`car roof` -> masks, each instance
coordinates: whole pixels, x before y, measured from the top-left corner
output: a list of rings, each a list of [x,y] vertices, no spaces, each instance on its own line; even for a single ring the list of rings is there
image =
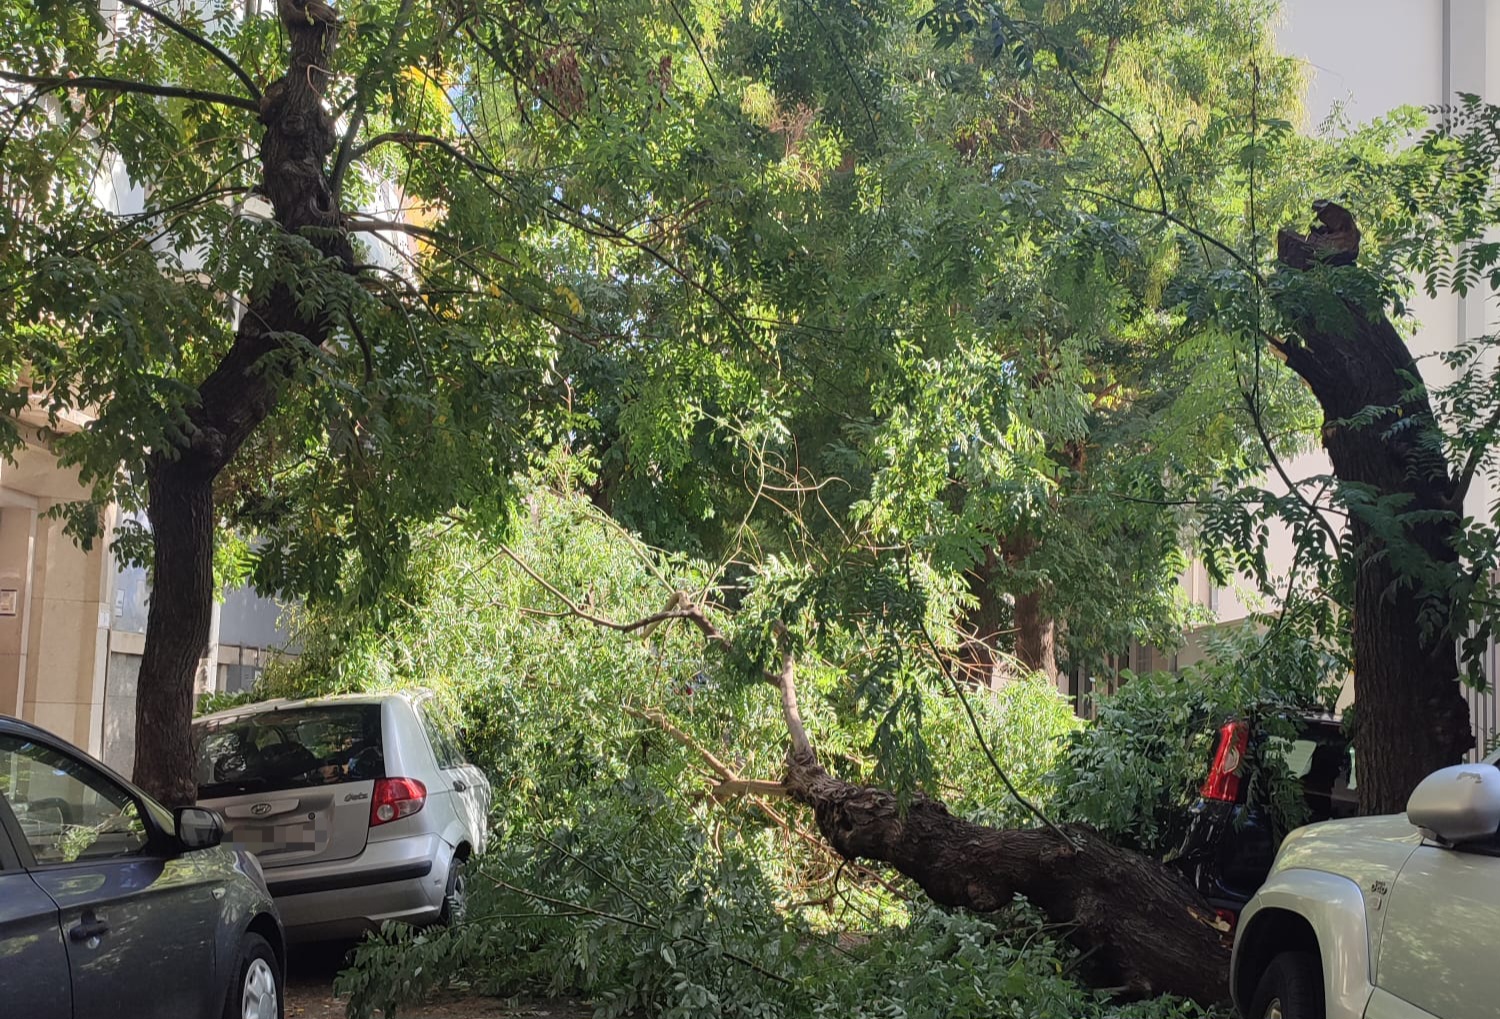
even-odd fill
[[[143,797],[156,805],[158,809],[165,809],[135,784],[94,755],[65,738],[42,727],[9,715],[0,714],[0,733],[15,735],[38,740],[44,744],[63,749],[67,754],[80,756],[88,762],[91,767],[101,772],[136,795]]]
[[[295,699],[279,698],[240,705],[195,718],[193,724],[207,723],[267,713],[334,704],[377,705],[391,700],[417,701],[430,694],[424,689],[405,690],[370,693],[354,693]]]
[[[27,736],[39,736],[49,740],[67,742],[57,735],[34,724],[9,715],[0,714],[0,731]]]

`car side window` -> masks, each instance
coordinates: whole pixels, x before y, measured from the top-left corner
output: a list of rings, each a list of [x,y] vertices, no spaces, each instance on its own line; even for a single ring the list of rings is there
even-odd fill
[[[136,855],[146,848],[149,838],[138,803],[122,788],[87,765],[44,744],[16,736],[0,735],[0,793],[11,808],[37,865]]]
[[[440,768],[448,769],[462,766],[464,762],[461,754],[452,738],[442,727],[429,705],[424,704],[418,708],[418,713]]]

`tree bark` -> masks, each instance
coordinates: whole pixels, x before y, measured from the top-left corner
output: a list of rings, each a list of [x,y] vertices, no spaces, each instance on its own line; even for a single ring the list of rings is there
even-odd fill
[[[784,717],[791,740],[785,784],[791,797],[813,809],[820,832],[844,858],[890,864],[917,884],[940,905],[990,913],[1003,909],[1020,893],[1054,922],[1068,927],[1067,939],[1084,953],[1080,975],[1094,986],[1135,998],[1174,993],[1208,1006],[1228,998],[1229,949],[1210,908],[1182,877],[1154,860],[1113,846],[1085,826],[1069,825],[1062,829],[1002,830],[974,824],[952,815],[942,802],[919,795],[904,807],[890,791],[845,783],[821,769],[797,708],[793,659],[788,655],[773,682],[780,690]]]
[[[958,653],[965,680],[977,687],[995,689],[1004,683],[1006,673],[1000,639],[1009,618],[1003,600],[994,583],[996,559],[994,549],[986,549],[984,561],[973,566],[966,575],[969,592],[975,599],[975,605],[964,613],[964,629],[968,631]]]
[[[1042,673],[1055,686],[1059,677],[1055,651],[1055,619],[1042,608],[1042,592],[1038,589],[1014,595],[1014,619],[1016,628],[1015,653],[1018,660],[1029,669]]]
[[[301,335],[314,347],[326,342],[334,325],[324,315],[302,316],[292,289],[280,283],[252,295],[229,351],[198,388],[199,401],[188,413],[187,439],[181,445],[154,451],[147,466],[148,514],[153,536],[152,591],[137,698],[135,781],[169,806],[196,799],[190,730],[195,669],[208,641],[213,598],[212,561],[215,521],[212,482],[274,408],[287,371],[269,366],[267,357],[287,349],[289,335]],[[321,91],[331,72],[335,30],[333,11],[319,0],[279,0],[279,14],[291,48],[286,74],[268,87],[260,104],[262,187],[273,206],[275,222],[288,233],[302,233],[320,257],[336,259],[346,272],[353,269],[353,254],[324,165],[336,142],[333,120],[323,107]]]
[[[1012,595],[1012,605],[1007,606],[995,582],[996,552],[988,549],[986,561],[971,568],[967,575],[969,591],[977,603],[965,612],[964,623],[968,632],[958,655],[967,680],[976,686],[998,689],[1014,671],[1014,666],[1007,668],[1008,657],[1001,647],[1001,637],[1008,631],[1014,635],[1013,654],[1015,661],[1028,670],[1042,673],[1056,686],[1058,675],[1055,648],[1056,620],[1042,608],[1043,591],[1036,589]]]
[[[1288,309],[1296,337],[1274,343],[1288,365],[1308,384],[1324,411],[1322,440],[1339,482],[1371,491],[1376,498],[1400,497],[1399,513],[1423,513],[1417,522],[1401,521],[1396,551],[1361,512],[1351,512],[1348,535],[1353,552],[1352,636],[1354,664],[1356,766],[1362,813],[1402,812],[1413,787],[1433,770],[1459,762],[1475,745],[1468,708],[1460,688],[1453,589],[1426,586],[1393,563],[1416,552],[1440,568],[1457,572],[1463,493],[1451,477],[1441,434],[1414,358],[1387,317],[1330,292],[1329,301],[1342,304],[1342,316]],[[1282,231],[1278,256],[1287,267],[1304,272],[1317,264],[1348,264],[1357,257],[1359,233],[1347,211],[1328,202],[1315,205],[1321,225],[1305,236]],[[1362,413],[1370,419],[1356,423],[1349,420]]]

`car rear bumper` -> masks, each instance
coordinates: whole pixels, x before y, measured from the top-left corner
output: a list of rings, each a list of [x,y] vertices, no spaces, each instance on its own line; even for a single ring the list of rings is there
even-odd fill
[[[289,939],[300,941],[354,937],[389,920],[419,924],[436,920],[442,907],[453,848],[434,833],[368,843],[364,851],[353,859],[306,865],[270,868],[266,872],[267,885],[275,900]]]

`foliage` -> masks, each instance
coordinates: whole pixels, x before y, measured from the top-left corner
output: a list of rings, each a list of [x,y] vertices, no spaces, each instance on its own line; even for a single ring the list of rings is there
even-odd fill
[[[418,685],[437,689],[471,753],[495,781],[494,850],[474,863],[469,925],[453,936],[392,929],[361,947],[358,966],[341,978],[359,1010],[410,1001],[454,978],[491,992],[586,995],[606,1016],[641,1007],[653,1014],[795,1015],[878,1014],[904,999],[913,1014],[936,1014],[965,1002],[1018,998],[1017,1015],[1104,1015],[1104,1006],[1057,973],[1068,954],[1027,914],[985,922],[935,915],[905,897],[908,891],[830,857],[799,808],[781,801],[716,800],[706,795],[704,759],[650,718],[657,714],[745,777],[775,777],[784,754],[785,729],[764,687],[746,686],[682,624],[664,624],[642,641],[572,617],[517,561],[600,616],[621,622],[657,610],[663,595],[703,576],[692,560],[654,553],[580,499],[533,485],[524,496],[526,511],[506,552],[455,527],[418,543],[404,604],[385,614],[307,612],[299,626],[305,654],[256,689],[259,697]],[[1040,799],[1064,737],[1080,723],[1048,684],[1027,681],[969,696],[994,751],[1023,794]],[[919,715],[924,742],[943,749],[927,789],[967,813],[1006,824],[1029,820],[1000,787],[955,697],[930,696]],[[809,675],[803,705],[829,766],[854,777],[872,775],[883,726],[853,705],[855,679],[829,666]],[[933,972],[967,975],[965,984],[944,989]],[[916,945],[903,965],[902,944]]]
[[[841,569],[885,569],[865,548],[907,549],[922,558],[961,612],[991,610],[982,628],[1006,630],[1009,597],[1038,592],[1074,660],[1095,661],[1133,639],[1169,644],[1188,616],[1173,583],[1188,553],[1182,509],[1229,471],[1264,467],[1264,454],[1240,402],[1224,398],[1239,382],[1236,348],[1225,333],[1196,330],[1181,309],[1187,285],[1228,271],[1235,262],[1191,232],[1162,228],[1166,202],[1191,206],[1193,222],[1237,240],[1244,234],[1245,157],[1225,162],[1224,148],[1285,168],[1303,154],[1284,120],[1295,101],[1296,71],[1273,54],[1266,6],[1252,4],[1072,5],[1023,22],[1048,34],[1017,62],[1013,46],[983,39],[985,26],[1010,24],[1001,10],[868,8],[867,15],[806,4],[757,8],[720,23],[714,65],[723,89],[742,87],[741,110],[764,133],[755,151],[702,129],[718,176],[681,237],[725,289],[714,296],[755,310],[719,344],[657,342],[569,352],[581,418],[577,439],[600,458],[594,498],[650,540],[754,572],[769,556]],[[702,313],[644,287],[640,272],[614,288],[607,311],[622,331],[698,337]],[[1287,423],[1306,418],[1306,395],[1279,375],[1257,397],[1284,447],[1303,441]],[[1292,174],[1259,196],[1267,216],[1302,201]],[[835,62],[807,41],[842,24]],[[655,187],[646,205],[671,218]]]
[[[362,1017],[381,1007],[396,1015],[401,1004],[461,973],[478,990],[501,995],[531,992],[582,994],[597,1003],[595,1015],[603,1019],[637,1008],[652,1016],[853,1017],[857,1019],[896,1016],[931,1019],[960,1015],[1047,1019],[1184,1019],[1207,1014],[1191,1004],[1167,998],[1123,1006],[1070,980],[1076,955],[1020,903],[1008,915],[983,919],[922,906],[908,921],[865,936],[836,939],[816,935],[777,913],[757,909],[740,873],[732,873],[712,891],[691,880],[662,881],[654,858],[642,856],[649,863],[615,869],[613,856],[599,861],[606,871],[569,882],[572,898],[543,902],[538,893],[485,895],[486,916],[456,932],[417,934],[394,928],[358,947],[355,967],[341,976],[336,988],[351,996],[351,1015]],[[681,891],[680,899],[662,903],[656,897],[663,886]],[[556,883],[529,869],[526,874],[552,888]],[[720,900],[715,891],[740,893]]]
[[[1073,737],[1054,776],[1057,811],[1065,817],[1090,823],[1116,842],[1161,858],[1179,846],[1190,806],[1211,765],[1218,728],[1230,718],[1246,718],[1273,740],[1295,738],[1297,711],[1329,710],[1338,693],[1339,663],[1320,652],[1308,636],[1275,620],[1267,633],[1244,627],[1213,635],[1208,645],[1209,658],[1176,674],[1131,675],[1117,693],[1099,699],[1097,721]],[[1303,806],[1296,783],[1276,754],[1250,755],[1243,774],[1250,803],[1267,809],[1282,832],[1300,823]]]

